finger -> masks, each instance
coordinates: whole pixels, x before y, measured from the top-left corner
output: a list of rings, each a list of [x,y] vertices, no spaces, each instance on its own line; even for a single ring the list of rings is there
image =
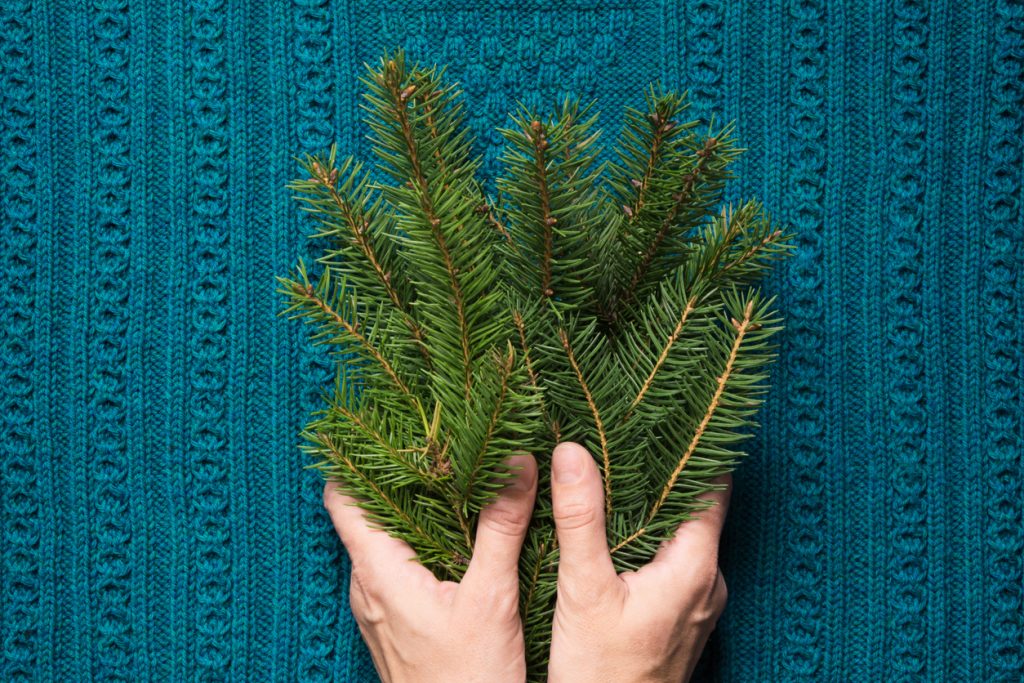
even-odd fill
[[[728,510],[732,487],[732,474],[725,474],[711,481],[726,488],[704,493],[698,497],[712,502],[710,507],[695,514],[693,518],[682,523],[678,528],[673,538],[662,545],[652,562],[664,562],[680,566],[701,559],[710,559],[717,563],[718,549],[722,531]]]
[[[617,576],[610,557],[605,527],[604,499],[601,475],[595,462],[587,450],[578,444],[564,441],[555,448],[552,458],[552,504],[560,555],[558,573],[559,587],[600,589],[614,582]]]
[[[356,499],[339,489],[339,482],[327,481],[324,491],[324,504],[330,515],[333,524],[353,563],[366,566],[371,573],[386,573],[390,575],[403,572],[431,573],[415,561],[416,553],[407,543],[390,535],[386,531],[373,528],[364,511],[357,504]]]
[[[533,456],[524,454],[510,457],[507,462],[510,468],[518,471],[510,482],[502,489],[497,498],[483,508],[480,512],[472,558],[461,583],[471,589],[477,586],[486,586],[501,582],[517,581],[518,559],[531,517],[537,491],[537,466]]]

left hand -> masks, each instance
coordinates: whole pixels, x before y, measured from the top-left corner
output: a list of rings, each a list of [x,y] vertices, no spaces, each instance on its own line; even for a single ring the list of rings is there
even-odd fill
[[[473,555],[461,582],[440,581],[416,560],[416,554],[408,544],[368,525],[363,510],[353,505],[354,499],[339,491],[337,483],[328,482],[324,491],[324,503],[352,561],[350,600],[352,611],[383,683],[469,681],[522,683],[525,679],[525,646],[518,606],[518,560],[536,496],[537,468],[533,456],[523,455],[509,459],[510,466],[523,469],[479,515]]]

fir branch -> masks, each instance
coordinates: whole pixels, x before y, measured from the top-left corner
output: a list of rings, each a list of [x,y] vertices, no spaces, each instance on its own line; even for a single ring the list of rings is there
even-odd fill
[[[557,114],[547,120],[523,105],[512,118],[512,125],[499,130],[508,142],[501,157],[504,171],[497,183],[508,219],[521,230],[512,234],[520,244],[508,260],[512,270],[512,283],[525,301],[540,299],[565,312],[596,307],[596,286],[602,233],[605,223],[601,207],[604,197],[597,180],[604,165],[595,162],[600,151],[595,144],[601,132],[593,130],[597,116],[587,116],[590,104],[582,108],[578,101],[566,98]]]
[[[392,365],[361,330],[358,322],[349,320],[346,316],[339,313],[326,299],[326,295],[331,289],[329,270],[325,270],[316,288],[310,283],[304,264],[300,261],[298,271],[302,282],[285,278],[279,278],[279,282],[283,285],[282,291],[292,299],[293,303],[284,313],[299,309],[299,315],[309,317],[327,324],[328,329],[334,329],[356,343],[364,355],[374,360],[385,373],[395,388],[403,395],[415,403],[416,399],[408,386],[398,374]],[[344,296],[344,284],[336,288],[336,297]]]
[[[564,328],[559,328],[559,338],[591,412],[596,430],[597,430],[601,447],[602,469],[604,483],[606,514],[609,519],[612,513],[612,495],[610,469],[610,459],[606,431],[599,411],[577,361]]]
[[[337,325],[343,329],[354,339],[377,361],[400,392],[408,396],[412,395],[408,387],[398,375],[387,359],[383,357],[376,347],[369,343],[368,339],[359,330],[356,325],[347,320],[337,313],[328,303],[318,296],[312,286],[307,285],[295,291],[299,296],[304,297],[325,315],[330,317]]]
[[[540,409],[545,423],[549,428],[556,443],[562,440],[558,424],[551,418],[544,395],[540,392],[541,388],[530,352],[530,347],[527,339],[524,319],[519,309],[515,308],[512,311],[513,322],[516,328],[520,341],[520,347],[523,352],[524,362],[531,386],[540,393]]]
[[[440,580],[464,575],[480,513],[514,475],[504,464],[513,452],[540,452],[565,438],[584,442],[601,462],[608,538],[617,570],[637,569],[703,504],[716,476],[733,468],[761,400],[775,320],[751,284],[788,253],[790,237],[751,202],[715,210],[737,149],[727,127],[697,135],[698,120],[684,120],[688,95],[649,89],[643,109],[628,109],[614,162],[599,162],[597,115],[569,96],[547,117],[520,105],[507,126],[495,199],[485,191],[457,85],[444,82],[444,69],[407,65],[402,50],[384,56],[364,77],[366,122],[385,183],[372,183],[351,156],[335,164],[336,148],[302,162],[309,177],[292,183],[334,242],[318,260],[327,270],[313,287],[300,261],[299,275],[280,279],[289,311],[315,325],[313,341],[334,345],[339,387],[318,419],[303,430],[321,472],[353,493],[374,524],[409,543]],[[558,543],[550,503],[550,461],[538,460],[539,497],[519,562],[520,610],[526,642],[527,681],[544,681],[557,588]]]
[[[632,415],[634,410],[643,400],[653,383],[655,378],[667,359],[681,333],[690,315],[694,311],[698,296],[691,296],[688,301],[674,329],[667,340],[653,367],[645,379],[636,396],[630,404],[623,418],[623,422],[627,421]]]
[[[644,171],[640,178],[629,178],[629,184],[636,189],[636,197],[632,204],[624,204],[623,208],[630,224],[636,223],[642,217],[647,196],[651,191],[655,176],[667,160],[671,163],[674,150],[672,136],[679,131],[679,124],[673,119],[685,108],[681,102],[687,95],[678,98],[655,96],[653,86],[648,98],[648,104],[651,109],[646,116],[651,128],[649,140],[645,140],[642,146],[646,148]],[[632,123],[637,111],[631,110],[628,114],[628,123]]]
[[[406,457],[404,452],[395,447],[389,440],[368,424],[355,412],[346,407],[341,401],[333,402],[332,408],[374,442],[386,451],[397,462],[418,480],[431,488],[435,488],[437,483],[437,477],[436,473],[424,469]]]
[[[480,192],[483,197],[483,201],[476,209],[478,213],[485,215],[488,221],[509,246],[514,249],[518,248],[509,230],[504,224],[496,215],[495,208],[491,202],[484,195],[481,187]]]
[[[308,167],[312,175],[309,181],[317,183],[329,196],[336,210],[342,217],[353,242],[367,262],[395,308],[400,311],[429,369],[430,365],[430,356],[424,341],[423,330],[413,316],[410,306],[400,295],[393,281],[393,271],[386,269],[370,232],[370,220],[362,203],[342,196],[337,187],[339,176],[341,172],[334,162],[337,146],[332,144],[326,165],[321,159],[311,158],[308,162]],[[360,168],[358,164],[345,184],[351,186]],[[350,157],[345,164],[346,169],[351,162]]]
[[[528,575],[526,592],[522,602],[522,607],[520,611],[520,615],[523,622],[528,622],[530,616],[530,611],[536,591],[537,584],[540,573],[548,552],[548,546],[552,541],[546,538],[541,544]]]
[[[687,278],[690,283],[703,280],[716,281],[748,282],[763,274],[772,263],[784,257],[793,247],[791,241],[794,235],[774,227],[770,219],[763,211],[762,205],[754,200],[748,200],[735,209],[731,205],[723,206],[719,214],[701,232],[701,238],[692,256]]]
[[[403,86],[399,76],[393,75],[385,80],[386,91],[391,97],[391,105],[398,122],[405,145],[405,151],[413,170],[412,181],[417,190],[422,210],[426,216],[432,234],[444,261],[453,295],[453,300],[459,325],[465,380],[464,386],[466,398],[469,399],[472,383],[472,358],[464,296],[446,237],[441,229],[441,220],[438,216],[431,198],[431,190],[424,172],[419,144],[414,134],[409,115],[408,100],[415,91],[416,85]],[[443,172],[443,158],[438,150],[438,157]],[[392,71],[388,70],[389,74],[400,74],[398,70]]]
[[[529,124],[529,131],[524,131],[525,136],[532,144],[538,189],[541,214],[541,223],[543,238],[543,252],[541,264],[541,297],[553,297],[555,292],[551,289],[552,275],[553,238],[552,228],[557,221],[551,214],[550,199],[547,177],[547,164],[545,160],[545,154],[548,144],[542,124],[536,119]]]
[[[636,266],[625,289],[625,298],[623,305],[628,305],[635,296],[641,281],[646,277],[651,264],[668,234],[681,210],[689,205],[696,184],[701,175],[705,170],[708,162],[719,143],[718,139],[714,137],[709,137],[705,141],[702,149],[697,151],[698,162],[694,169],[683,177],[683,185],[679,192],[673,197],[675,201],[666,217],[662,220],[660,228],[644,252],[640,261]]]
[[[499,425],[499,420],[505,407],[505,401],[515,361],[515,356],[511,344],[509,344],[507,353],[499,368],[499,392],[487,425],[486,433],[476,455],[472,460],[468,479],[461,485],[462,493],[457,505],[458,509],[464,513],[468,507],[468,502],[476,494],[477,480],[482,474],[481,467],[492,444],[492,440]]]
[[[376,482],[359,468],[334,442],[330,434],[320,432],[315,435],[317,441],[327,450],[331,459],[344,465],[348,474],[359,484],[359,488],[351,492],[357,495],[364,491],[369,492],[373,501],[379,503],[401,523],[400,527],[415,547],[430,550],[442,556],[446,556],[455,567],[464,563],[464,559],[467,555],[449,550],[447,544],[434,537],[422,528],[411,514],[401,506]],[[373,513],[374,509],[370,507],[368,511]],[[380,519],[385,523],[387,519]]]
[[[716,386],[702,418],[695,430],[687,447],[661,491],[660,495],[647,514],[645,524],[627,538],[612,547],[610,552],[614,554],[646,533],[646,527],[655,519],[703,437],[712,418],[719,407],[723,392],[732,375],[734,364],[745,337],[752,324],[752,317],[755,302],[750,298],[745,307],[742,320],[730,319],[736,332],[732,346],[721,374],[716,379]]]

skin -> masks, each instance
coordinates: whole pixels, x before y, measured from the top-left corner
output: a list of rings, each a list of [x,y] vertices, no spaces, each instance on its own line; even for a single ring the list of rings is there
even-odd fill
[[[561,443],[553,452],[553,508],[560,551],[557,593],[549,668],[550,683],[598,682],[673,683],[688,681],[703,649],[726,604],[727,589],[718,565],[719,540],[727,509],[729,488],[706,495],[718,503],[680,526],[672,540],[662,545],[651,562],[635,572],[615,573],[606,539],[602,479],[595,461],[583,447],[573,443]],[[731,476],[720,481],[731,485]]]
[[[552,500],[561,555],[549,670],[550,683],[600,682],[633,683],[680,683],[689,679],[707,639],[726,605],[726,586],[718,567],[719,539],[727,508],[731,477],[721,479],[729,488],[705,495],[719,503],[680,526],[673,540],[664,544],[651,562],[636,572],[615,573],[606,540],[602,481],[596,462],[582,446],[568,442],[557,445],[553,455]],[[461,582],[439,581],[415,560],[415,552],[405,543],[371,527],[353,499],[328,482],[323,502],[352,561],[350,596],[351,609],[384,683],[466,681],[522,683],[525,679],[524,640],[518,613],[518,559],[536,496],[537,470],[533,456],[521,455],[509,461],[520,473],[479,516],[473,556]]]

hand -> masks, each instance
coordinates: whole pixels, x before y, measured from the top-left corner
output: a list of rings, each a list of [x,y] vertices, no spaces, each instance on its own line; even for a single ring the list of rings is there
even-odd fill
[[[729,489],[707,495],[719,503],[681,525],[673,539],[662,546],[653,560],[638,571],[615,574],[606,537],[602,480],[595,461],[585,449],[574,442],[558,444],[553,455],[552,501],[560,553],[549,669],[549,683],[613,681],[617,683],[679,683],[688,681],[709,635],[726,604],[726,585],[718,567],[718,544],[727,509]],[[731,475],[721,480],[731,486]]]
[[[324,491],[324,503],[352,561],[350,599],[352,611],[384,683],[469,681],[522,683],[525,679],[525,648],[518,608],[518,560],[536,496],[537,468],[532,455],[511,457],[509,465],[522,468],[515,479],[479,515],[473,556],[460,583],[441,581],[416,561],[415,551],[404,542],[368,525],[361,509],[353,505],[353,499],[337,490],[337,484],[329,482]]]

